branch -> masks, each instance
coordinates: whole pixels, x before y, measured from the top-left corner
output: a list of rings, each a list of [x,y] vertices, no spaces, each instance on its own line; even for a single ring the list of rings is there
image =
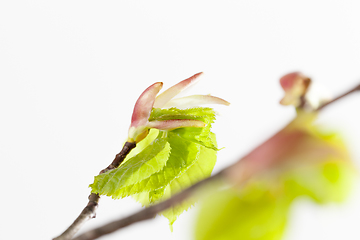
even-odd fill
[[[92,218],[95,218],[99,200],[100,200],[100,195],[92,193],[88,196],[89,201],[87,205],[76,219],[62,234],[52,240],[70,240],[79,230],[84,224],[86,222]],[[117,168],[123,161],[131,150],[136,147],[136,143],[130,142],[126,142],[124,145],[122,150],[116,156],[112,163],[105,169],[101,170],[99,174],[101,174],[113,169]]]
[[[107,224],[84,233],[73,239],[74,240],[90,240],[95,239],[130,225],[134,223],[154,218],[157,214],[181,202],[189,197],[195,193],[199,188],[217,180],[224,178],[226,168],[216,174],[208,178],[198,182],[190,187],[168,199],[164,201],[146,208],[132,215],[122,219],[115,221],[111,222]]]
[[[345,97],[350,94],[357,91],[360,91],[360,84],[355,87],[351,89],[343,94],[328,102],[323,104],[316,109],[315,111],[319,111],[323,109],[325,107],[343,98],[344,97]]]
[[[118,153],[112,163],[106,168],[102,170],[101,170],[99,174],[101,174],[113,169],[117,168],[123,161],[132,149],[136,147],[136,143],[134,142],[126,142],[123,147],[123,148],[120,153]]]

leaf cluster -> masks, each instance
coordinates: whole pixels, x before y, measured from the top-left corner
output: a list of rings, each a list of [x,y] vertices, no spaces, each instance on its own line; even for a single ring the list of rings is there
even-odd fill
[[[210,131],[211,125],[215,119],[215,112],[210,108],[196,107],[198,108],[180,109],[175,108],[165,109],[154,108],[148,121],[160,121],[176,119],[184,119],[199,120],[205,122],[205,127],[200,128],[192,127],[187,127],[164,131],[152,129],[146,138],[140,142],[119,167],[95,177],[94,183],[90,185],[93,193],[110,196],[115,199],[132,196],[145,206],[159,202],[168,198],[199,181],[210,176],[215,164],[217,147],[215,135]],[[161,214],[168,218],[171,226],[179,215],[193,204],[193,200],[187,200],[181,204],[165,211]]]

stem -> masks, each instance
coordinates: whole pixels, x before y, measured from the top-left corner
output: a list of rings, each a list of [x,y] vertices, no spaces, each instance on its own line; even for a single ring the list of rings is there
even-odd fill
[[[73,239],[74,240],[90,240],[95,239],[130,225],[134,223],[154,218],[157,214],[181,202],[189,197],[195,193],[199,188],[216,180],[222,179],[225,174],[225,169],[208,178],[198,182],[190,187],[168,199],[164,201],[154,205],[148,207],[132,215],[122,219],[114,221],[84,233]]]
[[[123,148],[120,153],[118,153],[112,163],[106,168],[102,170],[101,170],[99,174],[101,174],[113,169],[117,168],[123,161],[131,150],[136,147],[136,143],[134,142],[126,142],[123,147]]]
[[[325,107],[343,98],[344,97],[345,97],[350,94],[357,91],[360,91],[360,84],[355,87],[351,89],[343,94],[328,102],[323,104],[316,109],[315,111],[319,111],[323,109]]]
[[[87,221],[92,218],[95,218],[95,214],[98,204],[100,198],[99,195],[95,194],[90,194],[88,198],[89,198],[89,201],[87,205],[82,211],[75,221],[65,230],[62,234],[52,240],[67,240],[72,238],[79,230],[84,224]]]
[[[88,196],[89,201],[86,207],[82,211],[75,221],[65,230],[62,234],[52,240],[70,240],[79,230],[84,224],[86,222],[92,218],[95,218],[96,214],[96,211],[100,197],[98,194],[92,193]],[[136,147],[136,143],[132,142],[126,142],[124,145],[122,150],[116,156],[112,163],[106,168],[100,171],[99,175],[108,171],[117,168],[121,164],[132,149]]]

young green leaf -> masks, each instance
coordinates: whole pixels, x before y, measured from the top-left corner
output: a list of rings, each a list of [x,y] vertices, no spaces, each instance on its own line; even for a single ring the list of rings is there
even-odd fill
[[[193,128],[191,127],[181,128],[165,132],[166,137],[163,138],[170,144],[171,152],[166,163],[166,164],[162,170],[140,181],[126,187],[117,190],[117,197],[124,197],[143,192],[161,191],[158,189],[164,189],[172,181],[177,178],[192,165],[197,161],[201,146],[205,146],[216,150],[216,143],[215,136],[210,131],[211,124],[215,118],[215,112],[210,108],[194,108],[182,110],[174,108],[170,109],[153,109],[150,117],[150,121],[155,119],[158,120],[186,119],[194,119],[204,121],[207,125],[202,128]],[[148,141],[149,136],[142,141]],[[208,172],[211,173],[212,169]]]
[[[162,201],[170,197],[184,189],[205,178],[210,176],[216,161],[216,153],[217,147],[215,135],[210,131],[211,125],[215,119],[215,112],[210,108],[202,108],[198,107],[182,110],[177,108],[165,109],[153,109],[147,124],[151,126],[152,122],[157,122],[173,120],[194,120],[204,122],[204,127],[184,127],[171,130],[157,130],[151,129],[145,138],[139,141],[135,149],[128,155],[123,163],[117,168],[95,177],[94,183],[90,185],[92,192],[110,196],[114,198],[122,198],[128,196],[132,196],[138,201],[146,206]],[[176,219],[183,211],[188,209],[195,201],[189,200],[162,213],[166,217],[168,218],[171,226]]]
[[[162,121],[152,120],[154,121],[149,121],[150,115],[153,108],[168,108],[168,104],[173,107],[181,106],[181,108],[190,108],[198,105],[207,104],[214,104],[229,105],[230,103],[220,98],[209,95],[193,95],[185,98],[177,99],[173,99],[176,95],[193,84],[202,73],[198,73],[189,78],[182,81],[168,89],[159,95],[158,94],[163,85],[162,81],[155,83],[148,87],[140,96],[135,104],[131,122],[128,134],[128,142],[137,143],[141,142],[147,135],[149,131],[149,129],[154,128],[161,130],[171,130],[184,127],[204,127],[204,122],[194,119],[192,120],[187,118],[183,119],[175,118]]]
[[[166,163],[168,156],[170,152],[170,145],[159,133],[158,137],[141,152],[135,156],[131,158],[117,168],[99,175],[95,177],[94,183],[90,185],[93,193],[97,193],[103,195],[111,196],[114,198],[118,198],[122,196],[117,191],[127,186],[129,186],[142,180],[147,178],[153,174],[159,171],[163,168]]]
[[[153,109],[149,119],[150,121],[157,120],[182,119],[186,119],[199,120],[205,123],[205,127],[201,128],[190,127],[174,129],[172,133],[176,134],[182,138],[215,150],[218,150],[215,145],[217,144],[211,140],[210,133],[211,125],[215,119],[215,113],[213,109],[209,108],[195,107],[197,108],[181,109],[174,108],[166,109]]]
[[[285,172],[281,176],[263,177],[252,181],[241,190],[233,188],[218,192],[205,199],[201,207],[196,226],[196,240],[216,240],[225,239],[229,240],[244,239],[271,240],[281,240],[291,205],[298,197],[309,197],[318,203],[338,202],[344,200],[348,192],[352,169],[349,164],[343,161],[334,160]]]
[[[143,140],[136,144],[136,147],[132,150],[130,152],[126,157],[124,160],[125,163],[128,160],[141,152],[157,138],[159,134],[159,130],[157,129],[150,129],[149,133]]]
[[[200,146],[199,154],[195,162],[187,169],[183,172],[176,178],[175,178],[166,186],[153,191],[147,192],[143,192],[132,196],[144,206],[147,206],[167,199],[187,188],[199,181],[204,179],[210,176],[216,162],[216,151],[202,146]],[[172,225],[175,221],[179,215],[190,208],[196,201],[190,198],[181,203],[166,210],[160,214],[164,216],[169,220],[170,229],[172,230]],[[216,142],[214,133],[211,140]]]
[[[163,197],[159,199],[159,194],[156,199],[154,196],[151,202],[160,201],[164,200],[180,192],[194,184],[210,176],[216,162],[216,151],[205,147],[201,146],[199,155],[197,161],[183,173],[180,177],[175,179],[165,188],[165,192]],[[175,206],[174,206],[163,212],[161,214],[167,218],[168,218],[171,229],[172,225],[180,214],[191,207],[195,203],[194,199],[190,198]],[[213,141],[215,142],[215,137],[213,137]]]
[[[201,120],[208,122],[207,129],[203,129],[187,128],[176,129],[167,133],[167,138],[172,149],[167,164],[162,171],[155,174],[148,179],[146,179],[132,187],[126,188],[134,192],[141,189],[148,192],[139,194],[134,198],[145,206],[159,202],[167,199],[199,181],[210,176],[216,161],[216,151],[213,149],[217,149],[215,134],[210,132],[210,125],[215,117],[213,111],[207,108],[203,109],[197,108],[196,109],[180,110],[173,109],[164,111],[160,110],[156,110],[152,116],[156,116],[157,118],[170,119],[175,116],[178,117],[190,113],[193,119],[201,117]],[[160,214],[169,219],[170,228],[172,229],[172,225],[180,214],[191,207],[196,202],[192,199],[188,199],[177,206],[172,207]],[[149,191],[151,188],[156,190]],[[202,142],[198,140],[202,138]]]
[[[240,191],[233,189],[223,190],[214,194],[207,198],[205,202],[201,205],[197,223],[195,227],[195,234],[196,240],[230,240],[245,239],[268,240],[280,240],[282,236],[287,220],[287,215],[289,203],[288,198],[280,197],[269,190],[267,185],[263,181],[258,183],[252,183]]]
[[[301,196],[305,196],[309,197],[316,202],[320,204],[331,202],[340,202],[344,200],[348,194],[352,183],[353,170],[349,163],[342,161],[328,159],[330,160],[319,164],[315,164],[314,166],[305,166],[285,172],[281,177],[285,193],[289,198],[294,199]]]
[[[121,197],[125,197],[134,194],[142,192],[149,192],[163,188],[169,184],[173,180],[178,177],[188,168],[196,161],[199,151],[199,147],[195,144],[189,141],[185,141],[178,136],[174,135],[170,132],[167,133],[167,137],[163,140],[167,141],[171,149],[171,152],[166,160],[166,164],[160,171],[155,173],[148,177],[138,182],[128,186],[124,188],[118,189],[117,194]]]

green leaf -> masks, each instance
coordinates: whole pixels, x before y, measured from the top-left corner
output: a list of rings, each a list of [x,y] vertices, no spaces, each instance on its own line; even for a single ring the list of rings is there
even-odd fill
[[[159,136],[141,152],[128,160],[117,168],[107,172],[99,175],[95,177],[94,183],[90,185],[93,193],[98,193],[102,195],[112,196],[113,198],[117,198],[121,197],[120,190],[127,186],[131,185],[140,181],[147,178],[153,174],[161,170],[165,165],[169,155],[170,151],[170,146],[168,142],[159,134]]]
[[[203,121],[206,123],[210,122],[215,119],[214,112],[215,111],[211,108],[201,107],[197,107],[193,108],[183,109],[172,108],[166,109],[154,108],[151,113],[149,120],[149,121],[158,120],[184,119],[188,119],[199,120]]]
[[[210,176],[216,162],[216,151],[200,145],[197,150],[198,152],[197,156],[189,154],[190,158],[189,161],[184,161],[185,165],[181,166],[177,166],[179,170],[183,167],[183,171],[176,171],[174,165],[172,170],[164,168],[161,172],[154,174],[155,180],[151,183],[155,182],[161,185],[168,180],[172,180],[165,186],[161,186],[161,187],[149,192],[137,194],[134,198],[142,204],[146,206],[152,204],[163,201],[169,198],[196,183]],[[172,230],[172,225],[180,214],[187,210],[195,203],[195,199],[188,199],[176,206],[172,207],[160,214],[168,218],[170,227]],[[182,144],[187,143],[191,146],[195,146],[195,144],[184,140],[178,137],[178,135],[172,136],[171,131],[168,135],[169,141],[172,148],[168,164],[172,160],[180,159],[185,153],[177,152],[174,149],[180,150],[185,148]],[[158,182],[155,181],[159,178],[158,174],[166,174],[167,171],[170,171],[168,178]],[[216,147],[216,141],[215,134],[210,133],[211,141],[215,143]],[[178,174],[175,176],[170,174],[176,173]],[[146,186],[141,189],[147,189]],[[132,190],[134,190],[133,186]]]
[[[273,240],[280,240],[285,226],[289,208],[294,201],[299,197],[309,197],[318,203],[322,204],[330,202],[339,202],[344,200],[348,193],[352,178],[353,173],[353,169],[348,161],[337,160],[329,158],[328,161],[322,162],[316,164],[297,167],[283,172],[276,176],[265,176],[259,177],[251,182],[242,189],[231,189],[217,193],[205,200],[200,212],[196,229],[196,239],[201,240],[205,239],[212,240],[225,239],[229,240],[242,239]]]
[[[284,191],[288,197],[294,199],[301,196],[307,196],[318,203],[322,204],[330,202],[340,202],[344,200],[348,194],[351,187],[353,171],[351,166],[348,162],[342,161],[331,160],[312,166],[308,166],[296,169],[294,169],[283,174],[282,179],[284,186]]]
[[[216,151],[200,146],[200,153],[198,159],[179,177],[173,180],[166,188],[163,197],[159,199],[159,192],[156,198],[152,197],[151,201],[161,201],[165,199],[169,198],[178,193],[182,191],[196,183],[206,178],[210,177],[212,171],[215,165],[216,161]],[[177,205],[172,207],[161,213],[164,217],[168,218],[170,227],[172,228],[172,224],[176,221],[177,217],[186,210],[187,210],[195,203],[194,199],[189,198]]]
[[[307,125],[303,122],[299,122],[302,128],[306,127],[309,135],[301,144],[298,152],[288,158],[293,160],[293,164],[286,167],[286,171],[283,171],[280,177],[285,192],[288,197],[294,199],[301,196],[305,196],[309,197],[316,202],[321,204],[331,202],[340,202],[345,199],[350,189],[354,171],[346,147],[339,134],[332,132],[325,132],[318,127],[312,124],[312,118]]]
[[[196,240],[233,240],[237,239],[252,240],[277,240],[281,239],[287,220],[287,214],[289,207],[289,202],[285,197],[279,198],[269,191],[267,186],[260,183],[253,183],[241,191],[230,189],[217,192],[209,197],[201,206],[195,230]]]
[[[124,160],[125,163],[128,160],[141,152],[157,138],[159,134],[159,130],[157,129],[150,129],[149,133],[143,140],[136,144],[136,147],[132,150],[130,152],[126,157]]]
[[[271,169],[255,177],[242,189],[231,189],[219,192],[204,201],[204,205],[201,210],[196,228],[196,239],[201,240],[205,239],[214,240],[222,239],[233,240],[241,239],[280,240],[285,226],[289,208],[294,201],[300,197],[309,197],[317,203],[341,202],[348,194],[354,172],[345,147],[337,134],[324,134],[315,127],[311,126],[309,134],[302,142],[298,142],[294,151],[286,155],[276,169]]]
[[[181,128],[170,131],[185,139],[201,145],[216,150],[218,150],[215,145],[217,144],[211,140],[210,133],[211,125],[215,119],[215,113],[213,109],[209,108],[204,108],[196,107],[198,108],[182,109],[171,108],[169,109],[153,109],[149,120],[160,120],[183,119],[187,119],[198,120],[202,121],[207,125],[203,128],[191,128],[189,127],[185,128]]]
[[[210,176],[216,161],[216,154],[217,146],[215,136],[210,130],[211,126],[215,119],[215,112],[210,108],[202,108],[198,107],[183,110],[174,108],[168,109],[153,109],[149,121],[157,121],[177,119],[182,119],[199,120],[205,122],[205,127],[200,128],[190,127],[179,128],[174,130],[162,131],[151,129],[147,137],[138,143],[136,147],[126,158],[124,162],[118,168],[95,177],[94,183],[90,185],[92,192],[110,196],[114,198],[122,198],[128,196],[132,196],[143,205],[147,206],[164,200],[199,181]],[[178,216],[195,202],[189,199],[183,203],[168,210],[161,214],[168,218],[171,226]]]
[[[187,141],[174,134],[170,130],[167,134],[166,140],[169,144],[171,148],[171,152],[165,165],[162,170],[138,182],[124,188],[118,190],[119,196],[123,197],[142,192],[149,192],[164,188],[173,180],[178,177],[188,168],[195,162],[199,153],[199,146],[189,141]]]

